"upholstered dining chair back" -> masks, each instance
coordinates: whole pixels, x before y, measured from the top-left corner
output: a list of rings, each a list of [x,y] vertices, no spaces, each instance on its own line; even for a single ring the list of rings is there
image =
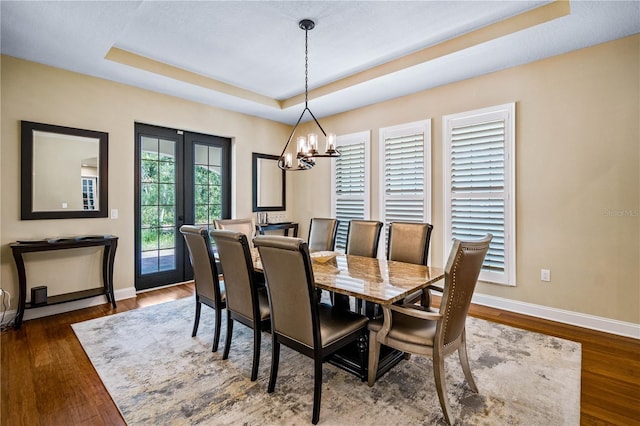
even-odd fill
[[[439,311],[443,319],[439,324],[440,329],[435,332],[441,340],[441,344],[445,346],[459,339],[465,328],[466,319],[471,301],[481,269],[493,235],[489,234],[477,241],[462,241],[455,239],[445,268],[445,280],[442,298]]]
[[[228,230],[232,231],[241,232],[246,235],[251,248],[253,246],[252,241],[256,233],[255,222],[253,218],[241,218],[239,219],[218,219],[214,220],[214,225],[216,229]]]
[[[214,333],[213,352],[217,351],[220,334],[221,311],[226,305],[226,294],[219,280],[219,272],[217,269],[209,235],[206,228],[190,225],[184,225],[179,229],[184,238],[188,249],[189,257],[194,273],[196,307],[196,311],[193,331],[192,336],[196,336],[199,323],[201,308],[202,303],[213,308],[216,312],[215,335]]]
[[[333,251],[335,247],[335,242],[337,233],[338,221],[337,219],[329,218],[312,218],[310,222],[308,245],[308,249],[311,251]]]
[[[270,311],[266,288],[257,282],[248,240],[245,233],[225,230],[214,230],[209,233],[215,242],[224,274],[227,303],[227,330],[225,347],[223,358],[227,360],[231,346],[234,320],[254,330],[254,348],[251,381],[256,380],[259,366],[261,337],[261,331],[270,329]]]
[[[206,228],[188,225],[183,225],[180,230],[186,242],[192,267],[194,272],[194,278],[196,294],[213,301],[220,301],[220,289],[218,273],[209,237]]]
[[[346,243],[346,254],[373,258],[377,257],[380,236],[383,223],[378,221],[360,220],[354,220],[349,221]]]
[[[316,294],[315,289],[309,283],[314,283],[312,267],[307,246],[303,239],[277,236],[258,236],[255,242],[259,250],[261,262],[263,266],[269,294],[273,332],[286,336],[303,344],[311,350],[314,346],[314,330],[318,330],[319,325],[314,322],[312,310],[317,309]]]
[[[224,273],[224,277],[227,301],[227,309],[235,312],[245,317],[251,321],[254,317],[254,306],[255,286],[253,282],[253,266],[249,246],[245,233],[225,230],[212,230],[210,234],[215,244]]]
[[[432,224],[415,222],[392,222],[389,226],[389,234],[387,250],[387,259],[390,260],[423,265],[427,265],[431,233],[433,228]],[[413,303],[419,300],[423,306],[429,307],[431,300],[429,289],[414,292],[406,297],[402,303]]]
[[[427,265],[428,255],[430,242],[430,238],[433,226],[427,223],[393,222],[389,224],[389,234],[387,252],[387,259],[391,260],[423,265]]]

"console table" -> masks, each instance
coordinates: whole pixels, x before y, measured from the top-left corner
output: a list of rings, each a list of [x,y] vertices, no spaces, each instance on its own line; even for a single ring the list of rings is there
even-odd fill
[[[118,237],[110,235],[104,236],[84,236],[27,241],[20,241],[10,244],[17,269],[19,282],[19,292],[17,312],[15,319],[14,328],[19,329],[21,325],[25,309],[40,307],[84,299],[100,295],[105,295],[109,303],[116,308],[113,286],[113,269]],[[23,254],[27,253],[89,247],[104,246],[102,269],[103,286],[95,288],[48,297],[47,302],[42,304],[26,303],[27,282]]]
[[[276,223],[256,224],[256,230],[260,235],[264,235],[264,231],[279,230],[284,230],[284,235],[287,236],[289,235],[289,229],[293,229],[293,237],[297,237],[298,231],[298,223],[290,222],[283,222],[281,223]]]

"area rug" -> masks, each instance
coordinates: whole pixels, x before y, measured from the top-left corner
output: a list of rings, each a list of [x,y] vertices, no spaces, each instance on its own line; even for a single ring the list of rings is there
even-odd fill
[[[236,322],[229,359],[223,361],[225,323],[218,353],[211,353],[213,334],[213,310],[203,306],[198,336],[191,338],[195,306],[194,298],[187,298],[74,324],[73,328],[84,349],[128,425],[226,425],[230,424],[261,425],[310,424],[313,398],[313,365],[312,360],[282,346],[278,379],[274,394],[267,393],[271,352],[270,335],[264,333],[258,381],[250,382],[253,331]],[[448,357],[445,368],[449,400],[458,425],[579,425],[581,347],[577,343],[468,317],[467,329],[470,364],[480,393],[475,394],[468,388],[456,354]],[[431,360],[427,357],[414,356],[402,361],[369,388],[366,383],[328,363],[324,367],[320,425],[424,425],[445,424],[435,388]]]

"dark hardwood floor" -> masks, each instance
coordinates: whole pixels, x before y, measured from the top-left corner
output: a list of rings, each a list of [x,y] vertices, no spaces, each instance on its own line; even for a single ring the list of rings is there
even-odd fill
[[[135,298],[118,301],[118,309],[112,309],[108,304],[25,322],[20,330],[3,331],[1,338],[1,425],[122,425],[123,420],[71,329],[70,324],[106,315],[110,315],[192,295],[193,284],[183,284],[176,286],[140,294]],[[582,343],[581,406],[581,425],[640,425],[640,341],[490,308],[473,305],[471,311],[473,316],[508,325],[576,341]]]

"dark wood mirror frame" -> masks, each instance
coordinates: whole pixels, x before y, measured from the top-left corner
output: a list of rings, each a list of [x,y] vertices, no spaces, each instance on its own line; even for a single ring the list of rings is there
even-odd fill
[[[101,218],[108,217],[108,133],[25,121],[21,121],[21,220],[51,219],[88,218]],[[33,200],[34,189],[33,185],[34,167],[34,131],[45,132],[60,135],[68,135],[74,137],[85,137],[99,140],[98,155],[98,181],[97,185],[98,193],[98,209],[94,210],[34,211]]]
[[[286,181],[285,177],[286,175],[284,171],[279,169],[277,165],[279,158],[277,155],[264,154],[258,153],[252,153],[252,165],[253,183],[252,188],[253,212],[274,211],[282,211],[286,210]],[[264,184],[260,182],[259,169],[258,164],[260,160],[273,160],[273,168],[281,172],[281,204],[275,205],[259,205],[258,200],[258,196],[261,190],[261,185]]]

